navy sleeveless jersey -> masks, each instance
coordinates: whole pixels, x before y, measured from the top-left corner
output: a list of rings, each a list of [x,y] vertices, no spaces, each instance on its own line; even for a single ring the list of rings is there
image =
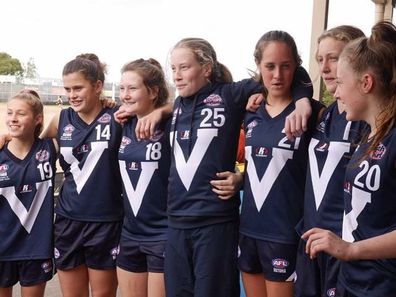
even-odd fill
[[[16,158],[5,146],[0,152],[0,221],[0,261],[9,261],[52,258],[53,253],[53,207],[54,203],[53,196],[53,186],[56,169],[55,165],[56,157],[56,153],[52,140],[46,140],[36,139],[28,155],[22,160]]]
[[[393,128],[387,136],[385,136],[374,152],[362,161],[361,157],[369,144],[360,145],[355,152],[347,169],[345,178],[344,189],[345,212],[342,231],[342,238],[349,242],[359,241],[381,235],[396,230],[396,136],[396,128]],[[343,285],[356,296],[396,296],[396,259],[384,259],[382,260],[366,260],[345,262],[341,262],[340,280]]]
[[[250,95],[260,90],[260,86],[252,80],[244,80],[240,82],[228,84],[209,84],[192,97],[184,98],[179,97],[175,100],[170,139],[172,150],[172,161],[170,170],[168,208],[170,226],[181,228],[187,228],[213,224],[213,221],[224,222],[236,219],[238,215],[239,195],[227,200],[222,200],[212,191],[211,180],[216,179],[216,173],[226,171],[234,171],[239,131],[247,100]],[[186,220],[182,222],[174,222],[180,217],[199,217],[199,220],[192,222]]]
[[[97,222],[108,222],[121,220],[123,216],[123,211],[121,195],[122,188],[118,162],[118,151],[121,139],[122,130],[120,125],[113,120],[114,109],[105,108],[100,112],[95,120],[90,124],[85,123],[72,108],[61,110],[57,138],[60,149],[59,161],[65,175],[65,179],[61,189],[58,202],[55,209],[56,213],[70,219]]]
[[[302,233],[314,227],[330,230],[341,236],[342,224],[342,219],[344,207],[343,192],[343,183],[345,176],[345,171],[348,163],[359,141],[367,128],[367,124],[360,122],[355,122],[347,121],[345,112],[339,113],[336,101],[325,110],[313,134],[309,147],[309,165],[307,171],[303,223],[298,231]]]
[[[137,118],[133,117],[123,126],[123,135],[118,157],[123,184],[124,210],[125,214],[122,232],[122,236],[133,240],[146,241],[155,241],[166,240],[167,220],[167,192],[170,162],[170,149],[169,138],[170,120],[162,122],[156,129],[155,134],[151,139],[137,141],[135,134],[135,130]]]
[[[294,228],[301,219],[303,214],[303,202],[306,166],[307,160],[307,149],[310,138],[310,134],[319,110],[323,106],[318,102],[312,99],[313,113],[309,124],[310,130],[293,141],[289,141],[284,134],[285,119],[294,109],[294,103],[290,103],[281,113],[274,117],[270,116],[265,109],[264,101],[255,113],[247,113],[244,120],[245,136],[245,177],[244,192],[240,220],[240,233],[258,239],[282,243],[296,243],[298,239]]]

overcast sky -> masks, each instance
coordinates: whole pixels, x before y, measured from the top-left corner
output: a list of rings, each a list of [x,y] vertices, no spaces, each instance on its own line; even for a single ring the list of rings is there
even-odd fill
[[[102,61],[108,64],[108,73],[107,80],[118,82],[120,69],[124,63],[139,58],[156,58],[164,67],[168,68],[167,57],[170,49],[180,39],[186,37],[201,37],[207,39],[214,47],[217,52],[218,60],[230,68],[236,81],[247,76],[246,68],[255,69],[252,56],[256,41],[267,31],[276,29],[288,31],[295,39],[303,60],[303,65],[308,69],[313,0],[183,0],[2,0],[0,22],[0,52],[5,52],[25,63],[32,57],[37,67],[38,74],[43,77],[61,78],[63,65],[80,53],[95,52]],[[328,27],[344,24],[356,25],[368,34],[374,22],[374,3],[370,0],[330,0],[330,11]]]

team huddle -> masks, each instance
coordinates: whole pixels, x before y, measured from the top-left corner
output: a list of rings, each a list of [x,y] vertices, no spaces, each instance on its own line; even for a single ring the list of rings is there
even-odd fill
[[[350,26],[340,26],[327,30],[319,37],[316,57],[324,85],[334,101],[327,107],[313,99],[312,82],[303,67],[294,39],[285,31],[269,31],[258,40],[253,54],[257,69],[251,77],[235,83],[226,66],[218,62],[215,50],[206,40],[199,38],[183,38],[171,49],[170,60],[173,82],[179,95],[171,101],[163,69],[155,59],[139,59],[125,64],[121,70],[120,91],[121,107],[100,99],[105,77],[105,66],[95,54],[81,54],[64,66],[61,77],[70,108],[63,108],[43,130],[43,107],[38,92],[23,89],[8,100],[6,122],[9,133],[1,136],[0,165],[0,297],[11,297],[14,284],[20,282],[22,296],[44,297],[46,284],[57,272],[63,296],[115,296],[118,288],[122,297],[223,297],[240,297],[240,277],[247,297],[372,296],[396,296],[396,203],[392,200],[396,187],[396,27],[388,22],[380,22],[372,28],[371,36],[365,37],[360,29]],[[241,124],[244,132],[244,172],[235,169]],[[54,204],[56,159],[61,166],[64,177],[58,198]]]

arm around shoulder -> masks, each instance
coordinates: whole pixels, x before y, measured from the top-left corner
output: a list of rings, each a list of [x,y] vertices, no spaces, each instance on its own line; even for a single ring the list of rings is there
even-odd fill
[[[44,129],[40,135],[40,138],[56,138],[58,130],[58,127],[60,115],[59,113],[53,116],[53,117],[49,123]]]

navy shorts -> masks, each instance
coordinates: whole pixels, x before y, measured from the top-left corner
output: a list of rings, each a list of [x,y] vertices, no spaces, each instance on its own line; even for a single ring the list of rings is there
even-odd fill
[[[298,248],[296,267],[296,278],[294,290],[294,297],[310,297],[321,296],[332,297],[336,296],[338,275],[340,266],[340,261],[325,253],[319,253],[315,259],[311,259],[305,252],[305,247],[306,245],[304,240],[300,240]]]
[[[357,296],[347,291],[345,287],[344,287],[339,283],[338,282],[337,291],[335,297],[357,297]]]
[[[240,235],[239,243],[240,253],[238,261],[239,269],[244,272],[252,274],[257,274],[262,273],[265,279],[272,281],[294,281],[295,275],[295,265],[296,261],[297,245],[291,244],[286,244],[267,241],[257,239],[241,234]]]
[[[55,272],[53,263],[53,259],[41,259],[39,260],[33,260],[11,261],[0,261],[0,287],[4,288],[14,286],[19,280],[20,286],[31,286],[43,283],[51,280]]]
[[[55,247],[54,254],[56,267],[60,270],[69,270],[77,267],[83,264],[92,269],[104,270],[116,268],[116,258],[118,251],[118,247],[121,229],[122,225],[122,221],[116,222],[107,222],[103,223],[97,222],[86,222],[73,220],[57,215],[55,221]]]
[[[150,272],[163,273],[164,269],[164,265],[165,247],[166,241],[156,241],[152,242],[148,241],[137,241],[131,240],[121,237],[119,248],[119,253],[117,256],[117,266],[127,271],[132,272],[140,273],[141,272]]]
[[[166,248],[165,267],[165,282],[166,296],[191,297],[239,297],[240,292],[239,283],[239,274],[237,268],[237,254],[238,224],[235,222],[229,222],[206,226],[188,229],[181,229],[169,228]]]

